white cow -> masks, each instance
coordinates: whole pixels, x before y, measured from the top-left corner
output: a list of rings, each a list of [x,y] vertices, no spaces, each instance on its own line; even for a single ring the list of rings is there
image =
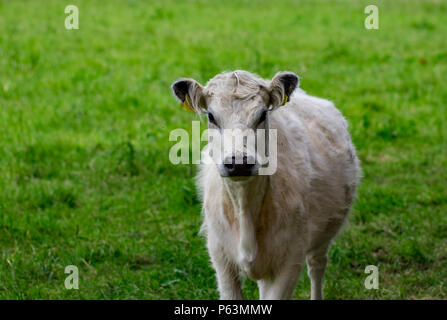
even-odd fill
[[[173,93],[186,107],[199,113],[207,113],[209,128],[221,133],[226,129],[242,132],[260,129],[276,129],[277,139],[277,169],[272,175],[258,175],[261,165],[259,150],[248,151],[237,146],[222,153],[222,161],[201,165],[198,181],[198,186],[202,193],[204,222],[202,228],[207,236],[207,246],[216,275],[221,299],[243,299],[240,276],[246,275],[257,282],[261,299],[290,299],[306,258],[308,273],[311,280],[311,299],[321,299],[323,278],[328,258],[328,251],[331,241],[341,229],[351,206],[360,174],[359,162],[343,116],[330,101],[308,95],[300,89],[295,90],[300,79],[292,72],[278,72],[270,82],[243,70],[218,74],[203,87],[193,79],[180,79],[172,84]],[[219,140],[213,140],[203,154],[208,155],[210,146]]]

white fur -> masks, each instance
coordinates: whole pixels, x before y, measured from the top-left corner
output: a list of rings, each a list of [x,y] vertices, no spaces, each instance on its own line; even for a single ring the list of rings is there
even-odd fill
[[[287,104],[269,113],[268,122],[269,129],[277,129],[278,141],[277,172],[270,176],[255,176],[242,180],[221,177],[215,164],[202,164],[198,178],[198,186],[202,193],[204,222],[202,227],[207,237],[207,246],[217,275],[218,287],[222,299],[242,299],[240,275],[244,274],[257,282],[261,299],[287,299],[291,297],[304,262],[306,260],[311,281],[311,299],[322,299],[322,284],[330,243],[339,231],[348,214],[360,175],[359,161],[347,130],[347,122],[330,101],[310,96],[298,88]],[[219,75],[212,79],[203,90],[209,110],[213,110],[224,128],[244,127],[260,102],[268,103],[270,83],[243,71],[237,71],[237,77],[230,73]],[[233,97],[238,90],[250,98],[250,92],[256,95],[250,99]],[[203,155],[208,155],[205,148]]]

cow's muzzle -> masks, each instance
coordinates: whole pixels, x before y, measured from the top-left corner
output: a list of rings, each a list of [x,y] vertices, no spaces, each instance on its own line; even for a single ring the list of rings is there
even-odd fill
[[[257,174],[257,168],[256,161],[254,157],[243,155],[245,156],[239,157],[233,156],[225,158],[223,164],[220,165],[219,169],[221,176],[226,177],[232,177],[251,176]]]

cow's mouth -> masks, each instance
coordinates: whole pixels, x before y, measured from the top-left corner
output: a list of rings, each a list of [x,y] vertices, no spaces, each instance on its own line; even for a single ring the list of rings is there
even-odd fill
[[[246,180],[251,177],[254,176],[258,175],[258,166],[256,165],[234,165],[232,166],[230,165],[223,164],[218,166],[219,172],[222,177],[229,178],[233,180]]]

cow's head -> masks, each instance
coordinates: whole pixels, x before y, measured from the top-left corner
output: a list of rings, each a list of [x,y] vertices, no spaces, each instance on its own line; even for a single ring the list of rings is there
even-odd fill
[[[213,158],[218,168],[220,175],[224,177],[236,177],[257,175],[261,166],[265,163],[266,150],[259,150],[259,145],[268,146],[269,113],[286,103],[299,82],[298,76],[291,72],[278,72],[271,81],[267,81],[255,75],[245,71],[235,71],[217,75],[204,87],[194,80],[185,78],[175,81],[172,85],[173,93],[181,102],[186,109],[199,113],[207,113],[209,132],[213,132],[210,141],[211,149],[218,150],[222,147],[217,158],[215,153]],[[263,131],[264,135],[258,135]]]

